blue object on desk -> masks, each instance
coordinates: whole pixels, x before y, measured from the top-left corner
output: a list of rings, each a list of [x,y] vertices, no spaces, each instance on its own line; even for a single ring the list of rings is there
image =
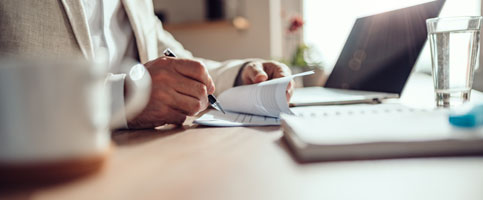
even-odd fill
[[[449,118],[449,122],[454,126],[470,128],[477,127],[481,125],[483,125],[483,104],[480,104],[473,106],[469,111],[461,113],[454,113],[450,114]]]

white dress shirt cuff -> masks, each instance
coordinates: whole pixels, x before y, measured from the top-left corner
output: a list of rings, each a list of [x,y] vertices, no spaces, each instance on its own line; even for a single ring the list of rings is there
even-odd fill
[[[107,79],[111,86],[111,116],[124,116],[119,123],[118,127],[123,128],[128,128],[127,123],[126,115],[124,105],[125,105],[124,98],[124,86],[126,75],[127,74],[109,74]]]

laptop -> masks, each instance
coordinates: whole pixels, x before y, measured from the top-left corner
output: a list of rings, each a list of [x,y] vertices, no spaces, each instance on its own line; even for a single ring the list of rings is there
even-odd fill
[[[399,97],[422,49],[427,38],[426,19],[437,17],[441,10],[445,0],[439,0],[430,2],[387,12],[369,16],[358,18],[355,23],[340,55],[324,87],[318,87],[296,88],[290,103],[292,106],[325,105],[365,103],[378,103],[385,99]]]

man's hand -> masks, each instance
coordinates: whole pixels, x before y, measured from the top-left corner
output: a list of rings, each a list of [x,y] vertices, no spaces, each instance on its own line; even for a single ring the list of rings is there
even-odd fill
[[[167,57],[161,57],[145,64],[145,65],[151,76],[152,82],[152,89],[150,99],[148,104],[138,116],[127,123],[130,128],[150,128],[167,124],[182,124],[185,120],[187,116],[195,115],[199,112],[207,108],[208,104],[207,94],[211,94],[216,90],[213,82],[205,67],[199,62],[192,60]]]
[[[268,80],[287,76],[291,75],[290,69],[286,65],[282,63],[271,61],[252,61],[247,63],[239,76],[241,82],[236,83],[242,85],[259,83]],[[286,94],[287,102],[289,101],[293,93],[293,84],[294,86],[293,79],[287,86]]]

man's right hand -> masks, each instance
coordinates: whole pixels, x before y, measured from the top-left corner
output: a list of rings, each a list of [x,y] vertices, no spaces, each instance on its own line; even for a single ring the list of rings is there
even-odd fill
[[[207,94],[211,94],[216,90],[213,82],[205,67],[199,62],[194,60],[166,57],[161,57],[144,64],[151,76],[152,82],[152,90],[148,104],[138,116],[128,122],[129,128],[151,128],[167,124],[182,124],[185,120],[187,116],[193,116],[207,108],[208,104]]]

